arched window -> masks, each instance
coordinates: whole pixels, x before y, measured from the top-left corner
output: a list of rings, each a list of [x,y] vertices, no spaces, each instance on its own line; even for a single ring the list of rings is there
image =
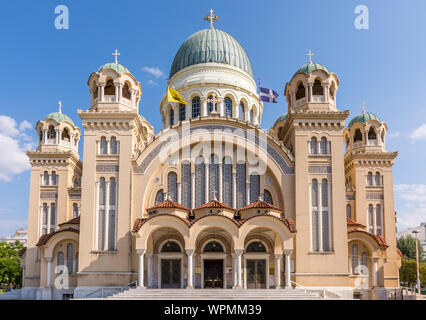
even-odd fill
[[[219,183],[219,179],[218,175],[219,167],[217,156],[216,157],[213,153],[210,157],[209,170],[209,196],[207,200],[208,201],[218,197]]]
[[[211,241],[205,245],[203,252],[224,252],[224,250],[222,246],[219,242],[215,241]]]
[[[222,172],[222,202],[232,207],[233,206],[232,199],[233,192],[233,188],[232,165],[232,159],[228,157],[224,157],[226,158],[223,158],[222,167],[223,165]]]
[[[122,92],[122,96],[125,98],[130,100],[131,98],[131,94],[129,86],[127,82],[126,82],[123,87]]]
[[[63,252],[58,252],[57,257],[57,265],[60,266],[64,265],[64,256]]]
[[[200,116],[200,98],[198,97],[194,97],[192,100],[192,118],[196,118],[196,117]]]
[[[328,151],[328,142],[326,138],[324,137],[323,137],[320,142],[320,148],[321,154],[326,154],[330,153]]]
[[[68,244],[67,247],[67,266],[69,274],[72,274],[73,272],[73,246],[72,244]]]
[[[174,172],[170,172],[168,175],[168,197],[173,201],[177,202],[177,174]]]
[[[353,244],[352,246],[351,259],[352,263],[351,264],[352,274],[356,274],[357,273],[358,261],[358,246],[357,244]]]
[[[51,178],[52,185],[56,186],[57,184],[57,176],[55,171],[52,171]]]
[[[305,87],[304,87],[303,83],[299,83],[297,88],[296,95],[296,100],[298,100],[304,98],[306,95]]]
[[[225,101],[225,116],[228,117],[232,117],[232,100],[228,97],[226,97],[224,103]]]
[[[108,146],[107,141],[105,137],[101,137],[100,142],[100,154],[107,154],[108,152]]]
[[[182,201],[182,205],[186,207],[187,208],[191,208],[191,202],[192,204],[191,195],[192,186],[191,171],[191,164],[188,162],[184,162],[186,163],[182,163],[181,167],[182,177],[182,185],[181,189],[182,195],[181,199]]]
[[[49,213],[48,211],[48,207],[47,203],[43,203],[42,214],[42,235],[47,234],[48,217]]]
[[[376,172],[375,177],[375,185],[380,186],[381,184],[381,177],[379,172]]]
[[[264,201],[272,205],[273,205],[273,199],[271,193],[269,191],[265,189],[264,192]]]
[[[110,80],[107,80],[104,90],[104,95],[107,96],[115,96],[115,87],[114,83],[112,79],[108,79]]]
[[[351,216],[351,206],[352,205],[348,204],[346,206],[346,212],[347,218],[349,218],[350,220]]]
[[[174,124],[174,110],[172,109],[170,109],[170,113],[169,126],[173,126]]]
[[[328,199],[328,183],[327,179],[323,179],[321,185],[321,195],[322,201],[321,199],[322,206],[321,210],[322,218],[322,230],[321,228],[322,236],[322,249],[326,252],[330,250],[330,242],[329,221]]]
[[[181,248],[177,242],[173,241],[167,241],[162,247],[160,251],[163,253],[180,252],[181,252]]]
[[[368,172],[367,179],[367,184],[368,186],[372,186],[373,184],[373,177],[372,172]]]
[[[250,174],[250,203],[257,202],[255,201],[259,200],[260,186],[260,176],[256,174],[252,174],[251,176]]]
[[[244,163],[237,163],[236,168],[236,176],[237,184],[236,188],[237,204],[237,208],[242,208],[247,205],[246,194],[246,164]]]
[[[213,96],[211,95],[209,96],[208,97],[208,110],[209,114],[213,112],[213,111],[217,111],[217,103],[210,102],[213,100]]]
[[[312,180],[311,189],[311,207],[312,213],[311,211],[312,217],[312,247],[313,251],[318,251],[320,250],[319,245],[319,218],[318,197],[318,181],[315,179]]]
[[[378,204],[376,206],[376,230],[375,234],[380,236],[383,234],[382,229],[383,231],[382,220],[382,213],[381,206],[382,205]]]
[[[78,260],[79,254],[78,252],[75,254],[74,267],[75,272],[78,272]]]
[[[56,139],[56,132],[53,126],[49,126],[48,133],[47,132],[47,137],[49,140],[53,140]]]
[[[98,205],[99,209],[98,214],[98,250],[104,250],[105,246],[105,241],[106,217],[105,213],[106,207],[106,183],[105,178],[100,178],[99,183],[99,196]]]
[[[55,203],[51,203],[50,210],[50,233],[54,232],[56,229],[56,205]]]
[[[355,143],[359,141],[363,141],[362,133],[361,133],[360,129],[357,129],[354,136],[354,143]]]
[[[202,157],[198,157],[195,162],[195,185],[197,186],[195,189],[195,206],[198,207],[205,203],[205,167],[204,160]]]
[[[65,127],[62,133],[62,137],[61,137],[63,141],[71,142],[70,141],[70,137],[69,130],[66,128]]]
[[[318,79],[317,78],[314,82],[313,89],[312,88],[313,92],[313,95],[318,95],[322,96],[324,93],[324,91],[320,80]]]
[[[110,144],[111,155],[112,154],[118,154],[118,148],[117,141],[115,137],[111,137]]]
[[[180,104],[179,107],[179,121],[184,121],[186,118],[186,105],[184,104]]]
[[[48,171],[44,171],[43,178],[43,184],[45,185],[49,185],[50,183],[50,177]]]
[[[243,102],[240,102],[239,107],[239,120],[244,121],[245,121],[245,106]]]
[[[361,258],[360,265],[364,267],[367,267],[367,255],[364,251],[361,255]],[[364,274],[365,269],[363,267],[361,270],[362,275],[363,274]]]
[[[371,140],[375,140],[376,138],[376,133],[373,127],[372,126],[369,130],[368,135],[368,139]]]
[[[310,153],[313,154],[318,154],[318,146],[317,139],[314,137],[312,137],[310,143]]]
[[[252,123],[253,123],[253,119],[254,115],[253,114],[253,110],[251,109],[249,113],[249,122]]]
[[[38,133],[40,143],[43,139],[43,131],[40,130]]]
[[[156,205],[164,201],[164,196],[163,189],[162,189],[158,191],[155,197],[155,201],[154,205]]]
[[[267,252],[266,248],[265,247],[262,243],[263,242],[257,241],[253,241],[247,246],[246,251],[247,252],[259,253],[260,252]]]
[[[79,209],[77,203],[74,203],[73,206],[73,218],[75,218],[79,216]]]
[[[368,207],[368,226],[368,232],[374,234],[374,212],[373,205],[370,204]]]
[[[116,204],[116,182],[115,178],[111,178],[109,184],[109,205],[111,206],[115,206]]]

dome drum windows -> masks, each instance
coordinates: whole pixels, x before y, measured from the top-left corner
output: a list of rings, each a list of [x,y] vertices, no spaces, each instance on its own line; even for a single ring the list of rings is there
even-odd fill
[[[196,118],[200,116],[200,98],[198,97],[196,97],[192,99],[192,118]]]
[[[232,117],[232,111],[233,107],[232,104],[232,100],[228,97],[227,96],[224,100],[225,106],[225,117]]]

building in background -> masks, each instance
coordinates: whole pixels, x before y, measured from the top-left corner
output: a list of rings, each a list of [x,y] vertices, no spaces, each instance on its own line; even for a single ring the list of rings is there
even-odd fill
[[[18,241],[25,247],[27,243],[27,230],[23,229],[25,228],[20,228],[15,231],[14,235],[4,237],[0,237],[0,242],[4,241],[10,244],[14,243],[17,241]]]
[[[411,228],[409,228],[403,231],[397,233],[397,239],[399,239],[402,237],[409,235],[413,236],[415,238],[419,239],[421,246],[422,244],[423,250],[423,257],[425,257],[426,255],[426,223],[424,222],[419,225],[419,226]],[[414,235],[413,231],[418,231],[418,233]]]

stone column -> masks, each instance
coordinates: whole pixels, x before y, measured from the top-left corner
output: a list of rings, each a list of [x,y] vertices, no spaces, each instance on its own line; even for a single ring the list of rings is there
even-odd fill
[[[122,83],[118,83],[118,102],[121,103],[122,101],[122,93],[123,85]]]
[[[192,178],[191,185],[191,207],[192,209],[195,208],[195,173],[193,173],[195,172],[191,173],[191,180]]]
[[[51,287],[52,270],[52,258],[50,257],[45,259],[47,260],[47,273],[46,278],[47,276],[46,283],[46,287],[49,288]]]
[[[193,259],[194,249],[187,249],[186,251],[187,257],[188,261],[187,259],[188,264],[187,266],[188,270],[187,289],[192,289],[194,288],[193,283]]]
[[[313,102],[313,83],[308,83],[308,102]]]
[[[153,255],[154,254],[150,253],[148,254],[147,255],[147,276],[148,288],[151,288],[152,286],[152,259]]]
[[[239,106],[240,102],[238,101],[237,100],[234,108],[233,117],[233,118],[238,119],[239,119]]]
[[[177,192],[177,201],[180,205],[182,203],[181,200],[181,190],[182,192],[181,184],[179,181],[177,184],[178,189]]]
[[[291,269],[290,256],[292,252],[291,248],[286,250],[284,250],[285,258],[285,287],[286,289],[290,289],[292,288],[291,283],[291,279],[290,275]]]
[[[236,289],[241,289],[243,288],[242,283],[242,259],[243,249],[235,249],[235,253],[237,257],[237,262],[236,260],[237,268],[237,285]]]
[[[134,89],[131,89],[131,106],[134,108],[136,108],[136,92],[138,92]]]
[[[250,204],[250,183],[248,182],[246,182],[246,205]]]
[[[139,256],[139,280],[138,287],[141,288],[146,288],[144,285],[144,257],[146,249],[138,249],[137,252]]]
[[[232,289],[236,289],[237,285],[237,259],[236,254],[232,254],[232,280],[233,284]]]
[[[209,164],[205,164],[205,203],[208,203],[210,198],[209,191]]]
[[[207,107],[207,100],[205,99],[200,99],[201,107],[201,116],[203,117],[207,116],[208,112]]]
[[[100,81],[99,86],[99,101],[102,102],[104,101],[104,93],[105,83],[101,83]]]
[[[373,258],[373,268],[374,266],[373,275],[373,286],[377,286],[377,287],[379,286],[378,275],[378,260],[380,259],[376,258]]]
[[[324,98],[324,102],[329,102],[329,83],[324,82],[323,84]]]
[[[232,207],[235,208],[236,208],[236,191],[237,187],[236,178],[236,174],[234,171],[232,174],[233,183],[232,196]]]
[[[115,102],[118,102],[119,94],[119,83],[114,83],[115,87]]]
[[[281,264],[282,254],[275,254],[275,288],[277,289],[281,289]]]

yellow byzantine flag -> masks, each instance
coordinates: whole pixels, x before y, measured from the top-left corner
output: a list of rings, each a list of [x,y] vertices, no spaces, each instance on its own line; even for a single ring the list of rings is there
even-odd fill
[[[183,104],[187,104],[185,100],[183,99],[177,91],[173,89],[168,87],[167,89],[168,99],[169,102],[175,102]]]

